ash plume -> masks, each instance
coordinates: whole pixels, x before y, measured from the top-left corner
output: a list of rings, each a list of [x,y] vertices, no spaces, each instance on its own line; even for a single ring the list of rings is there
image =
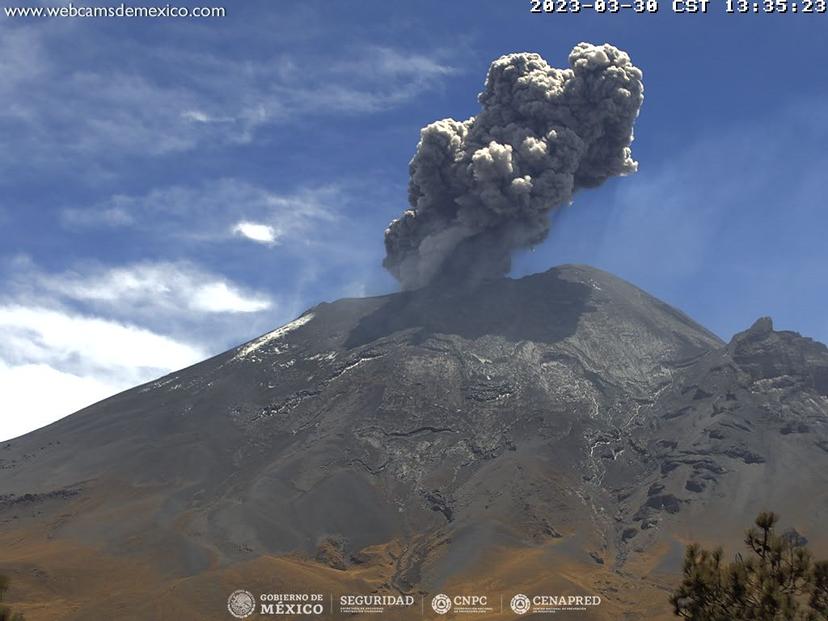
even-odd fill
[[[570,202],[576,189],[601,185],[607,178],[632,173],[638,168],[631,155],[633,125],[643,100],[642,74],[626,53],[612,46],[580,43],[569,54],[569,69],[553,68],[535,52],[505,55],[491,63],[483,92],[478,96],[482,112],[466,121],[444,119],[423,127],[415,155],[410,163],[409,209],[391,223],[385,233],[386,258],[382,264],[399,280],[403,289],[416,289],[438,279],[471,280],[505,275],[510,269],[512,251],[539,243],[548,236],[551,210]]]

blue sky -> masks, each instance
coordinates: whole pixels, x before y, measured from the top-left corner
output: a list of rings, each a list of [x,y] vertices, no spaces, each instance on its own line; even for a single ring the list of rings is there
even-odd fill
[[[713,4],[708,15],[675,15],[663,0],[659,15],[529,15],[528,2],[489,0],[394,2],[371,0],[280,2],[250,0],[225,4],[228,16],[214,19],[11,19],[0,14],[0,367],[0,439],[31,430],[98,399],[225,349],[278,326],[319,301],[393,291],[397,284],[381,269],[383,229],[406,207],[407,167],[423,125],[440,118],[473,116],[488,63],[505,52],[538,51],[554,66],[564,66],[568,52],[578,41],[609,42],[626,50],[644,71],[645,99],[633,149],[640,172],[576,195],[574,204],[558,213],[548,242],[515,258],[515,277],[567,262],[589,263],[617,274],[680,308],[726,339],[768,313],[778,325],[828,342],[826,271],[828,78],[821,66],[828,53],[824,15],[724,15],[723,4]]]

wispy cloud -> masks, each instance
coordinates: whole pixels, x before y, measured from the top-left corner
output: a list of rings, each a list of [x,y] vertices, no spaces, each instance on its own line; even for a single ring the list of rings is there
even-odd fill
[[[303,50],[244,57],[206,53],[203,47],[182,40],[149,50],[144,46],[126,70],[123,64],[105,62],[66,64],[64,54],[68,37],[83,41],[82,33],[89,34],[88,24],[71,25],[67,19],[63,24],[9,25],[0,41],[0,95],[4,102],[0,115],[2,157],[10,159],[9,147],[14,144],[16,158],[24,148],[29,165],[57,160],[68,163],[91,162],[106,169],[109,154],[117,157],[162,155],[190,150],[202,145],[250,143],[260,127],[316,116],[365,114],[397,106],[433,90],[457,70],[445,62],[440,51],[428,55],[394,47],[358,46],[324,52]],[[115,45],[126,55],[135,44],[128,39],[111,42],[100,30],[94,34],[98,49]],[[81,61],[88,42],[75,47]]]
[[[286,292],[272,293],[240,284],[232,279],[188,261],[145,261],[120,265],[109,265],[94,261],[80,262],[64,270],[54,271],[44,270],[25,257],[19,257],[0,266],[0,282],[4,283],[0,304],[51,309],[137,326],[174,339],[197,344],[201,350],[214,354],[271,328],[274,322],[287,319],[300,310],[301,301]]]
[[[353,50],[349,54],[334,60],[311,55],[296,58],[289,56],[283,57],[280,64],[283,81],[272,83],[270,100],[279,104],[274,108],[264,107],[267,118],[286,119],[300,110],[322,113],[337,111],[341,114],[372,113],[393,107],[434,90],[447,78],[460,71],[440,58],[446,54],[438,52],[433,56],[383,46],[371,46]]]
[[[156,237],[170,237],[200,242],[228,240],[240,235],[246,238],[268,244],[280,241],[288,245],[311,240],[318,223],[335,221],[345,198],[343,189],[335,185],[312,188],[301,188],[291,193],[281,194],[251,183],[236,179],[223,179],[198,186],[174,186],[156,189],[142,195],[117,195],[90,207],[65,208],[60,215],[64,225],[72,228],[127,227],[145,231]]]
[[[127,308],[133,317],[144,314],[197,313],[252,313],[272,308],[272,301],[266,294],[254,292],[186,262],[144,262],[121,267],[88,266],[84,269],[52,274],[31,270],[24,276],[28,285],[39,292],[111,309]]]

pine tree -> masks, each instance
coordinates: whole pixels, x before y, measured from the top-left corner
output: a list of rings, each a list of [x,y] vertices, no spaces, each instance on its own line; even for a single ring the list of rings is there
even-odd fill
[[[693,621],[828,621],[828,561],[814,562],[803,538],[794,531],[780,535],[776,533],[778,515],[764,511],[755,519],[755,526],[747,531],[745,541],[750,555],[747,559],[738,553],[731,564],[724,561],[721,547],[708,552],[696,544],[689,545],[686,551],[681,585],[669,596],[675,615]]]

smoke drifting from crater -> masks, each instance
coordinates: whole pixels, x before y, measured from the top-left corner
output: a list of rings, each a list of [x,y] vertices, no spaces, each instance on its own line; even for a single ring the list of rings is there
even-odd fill
[[[437,279],[468,280],[501,276],[510,271],[512,251],[544,241],[549,232],[549,211],[570,202],[576,189],[598,186],[611,177],[636,172],[637,164],[632,158],[633,125],[643,100],[642,74],[626,53],[608,44],[597,46],[581,42],[569,53],[569,69],[553,68],[535,52],[505,55],[491,63],[483,92],[478,96],[482,111],[464,122],[446,118],[421,129],[421,138],[410,166],[409,207],[385,232],[386,257],[383,264],[397,278],[404,289],[416,289]]]

